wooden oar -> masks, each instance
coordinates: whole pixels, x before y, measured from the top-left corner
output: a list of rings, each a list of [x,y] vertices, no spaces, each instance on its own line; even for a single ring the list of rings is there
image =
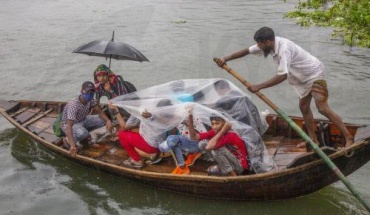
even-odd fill
[[[370,207],[360,194],[346,178],[343,174],[338,168],[323,151],[319,148],[303,130],[286,114],[273,103],[263,94],[260,92],[254,92],[259,97],[268,105],[279,115],[302,137],[304,141],[308,142],[313,149],[324,161],[329,167],[347,187],[352,193],[361,203],[370,213]],[[234,71],[225,63],[221,67],[237,79],[244,85],[248,88],[250,88],[251,84]],[[216,58],[212,59],[216,62]]]

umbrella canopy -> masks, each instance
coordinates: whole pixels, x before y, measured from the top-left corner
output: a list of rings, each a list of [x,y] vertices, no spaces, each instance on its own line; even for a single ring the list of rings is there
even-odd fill
[[[83,45],[74,50],[73,53],[77,53],[86,54],[90,56],[97,56],[109,58],[109,68],[110,66],[112,58],[118,60],[129,60],[141,62],[145,61],[149,61],[142,53],[132,46],[128,44],[122,42],[118,42],[114,41],[114,30],[113,32],[111,40],[96,40]]]

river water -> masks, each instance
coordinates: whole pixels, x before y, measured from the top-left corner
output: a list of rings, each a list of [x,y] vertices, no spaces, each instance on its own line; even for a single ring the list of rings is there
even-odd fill
[[[227,78],[242,87],[236,80],[213,63],[212,57],[222,56],[247,47],[252,44],[254,31],[263,26],[271,26],[278,35],[289,38],[322,60],[325,65],[330,94],[329,104],[346,122],[370,124],[369,96],[370,72],[370,50],[343,46],[341,40],[329,38],[333,29],[313,27],[305,28],[295,25],[294,20],[283,18],[284,13],[294,8],[296,1],[238,0],[223,1],[139,0],[135,1],[121,0],[82,0],[78,1],[66,0],[61,1],[33,0],[0,0],[0,39],[1,43],[0,62],[2,76],[0,80],[1,99],[52,100],[68,100],[76,96],[83,81],[92,79],[92,72],[98,64],[109,62],[102,58],[71,53],[78,46],[96,39],[110,39],[114,29],[115,40],[129,43],[144,53],[150,62],[143,63],[113,60],[111,68],[141,89],[176,79],[205,78]],[[16,129],[2,117],[0,119],[0,214],[227,214],[368,214],[340,181],[311,195],[293,199],[269,202],[249,202],[219,201],[192,197],[151,188],[81,166],[48,151]],[[229,66],[253,83],[261,82],[274,75],[275,67],[271,59],[251,56],[228,63]],[[262,92],[287,113],[300,116],[297,96],[286,82]],[[367,177],[370,173],[369,163],[348,177],[357,190],[370,202],[370,186]],[[269,109],[256,96],[251,97],[261,110]]]

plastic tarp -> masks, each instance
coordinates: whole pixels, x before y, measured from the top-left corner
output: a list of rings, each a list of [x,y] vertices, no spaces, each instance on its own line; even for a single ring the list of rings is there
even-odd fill
[[[211,124],[209,118],[213,115],[222,117],[232,125],[232,130],[238,133],[242,138],[246,144],[251,168],[257,173],[267,172],[276,169],[276,165],[268,154],[264,143],[261,136],[268,128],[266,121],[260,114],[255,105],[251,102],[250,97],[229,81],[224,79],[188,79],[184,80],[177,80],[151,87],[132,93],[120,96],[111,100],[113,104],[124,109],[132,115],[140,120],[140,133],[149,144],[156,147],[165,140],[167,131],[177,127],[188,119],[188,114],[189,108],[192,109],[194,120],[199,120],[209,128]],[[150,112],[153,116],[147,119],[140,115],[145,111]]]

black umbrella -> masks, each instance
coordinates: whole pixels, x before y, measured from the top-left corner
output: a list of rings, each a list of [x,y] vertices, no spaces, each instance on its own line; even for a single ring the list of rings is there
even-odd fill
[[[109,68],[110,66],[112,58],[118,60],[129,60],[142,62],[145,61],[149,61],[142,53],[135,48],[128,44],[121,42],[114,42],[114,32],[113,30],[112,39],[108,41],[106,40],[96,40],[88,43],[77,48],[73,53],[79,53],[86,54],[90,56],[97,56],[109,58]]]

